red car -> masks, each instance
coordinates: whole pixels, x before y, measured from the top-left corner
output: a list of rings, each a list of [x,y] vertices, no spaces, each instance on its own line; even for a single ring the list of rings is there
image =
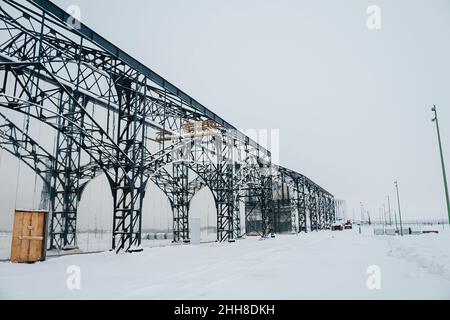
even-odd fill
[[[347,221],[344,225],[344,229],[352,229],[352,224],[351,220],[347,220]]]

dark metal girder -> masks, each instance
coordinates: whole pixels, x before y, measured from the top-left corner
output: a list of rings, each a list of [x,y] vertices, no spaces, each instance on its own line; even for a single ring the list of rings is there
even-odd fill
[[[176,96],[195,109],[217,123],[225,129],[237,130],[236,128],[201,104],[193,98],[177,87],[135,59],[89,28],[80,22],[80,28],[76,29],[72,29],[67,26],[67,30],[80,35],[96,44],[107,52],[116,57],[149,79]],[[64,23],[72,18],[69,14],[48,0],[27,0],[31,3],[39,7],[59,20],[59,22]],[[247,136],[240,133],[242,136],[242,140],[270,156],[270,152],[255,142]]]
[[[263,217],[263,235],[274,232],[275,213],[272,200],[274,180],[278,175],[271,172],[275,167],[270,164],[270,153],[192,98],[82,24],[79,30],[72,29],[65,22],[70,16],[49,1],[26,0],[34,6],[35,12],[11,0],[3,0],[18,10],[29,14],[27,19],[35,19],[41,26],[41,32],[27,29],[12,19],[2,10],[1,20],[19,32],[4,47],[4,52],[19,59],[55,64],[48,69],[42,64],[3,64],[4,72],[13,74],[20,89],[14,91],[14,96],[0,95],[4,101],[0,105],[32,116],[52,126],[73,140],[79,140],[75,144],[61,145],[58,154],[68,153],[69,157],[63,157],[67,164],[61,167],[63,172],[75,172],[74,178],[83,171],[79,164],[74,163],[72,154],[79,158],[80,148],[86,151],[107,174],[114,197],[115,218],[114,237],[118,239],[118,243],[113,242],[113,247],[127,250],[140,244],[142,202],[147,181],[153,177],[164,182],[165,168],[170,162],[178,166],[177,159],[186,146],[197,151],[188,153],[187,166],[196,172],[213,193],[217,209],[218,241],[231,240],[239,235],[239,217],[236,213],[241,181],[237,180],[235,176],[240,170],[232,159],[228,163],[228,150],[254,148],[260,166],[256,185]],[[223,145],[211,150],[195,141],[172,141],[168,147],[163,142],[161,151],[151,154],[146,147],[146,115],[156,118],[164,131],[176,128],[193,119],[212,119],[221,126],[217,136],[201,139],[206,145],[226,141]],[[331,195],[306,177],[285,168],[280,168],[284,175],[291,178],[298,194],[302,185],[304,198],[307,194],[308,209],[316,229],[325,228],[332,213],[329,204]],[[173,198],[171,203],[182,203],[183,226],[178,229],[185,235],[190,193],[185,177],[186,173],[181,173],[184,181],[170,186],[177,199]],[[106,104],[98,98],[107,97],[108,118],[106,129],[98,124],[77,101],[96,100],[94,106]],[[112,105],[117,117],[118,129],[113,139],[109,135],[109,112]],[[42,90],[35,79],[44,80],[54,86],[53,90]],[[107,90],[100,88],[99,73],[106,74]],[[72,63],[77,64],[76,74],[68,71]],[[44,102],[57,104],[46,109],[42,106]],[[37,95],[29,91],[30,85],[36,86]],[[88,94],[95,90],[99,91],[99,96]],[[61,76],[64,71],[67,76],[63,83]],[[297,201],[305,214],[307,209]],[[94,46],[89,49],[86,42]],[[65,108],[64,102],[72,107]],[[252,158],[248,153],[246,159]],[[246,162],[243,167],[251,165]]]

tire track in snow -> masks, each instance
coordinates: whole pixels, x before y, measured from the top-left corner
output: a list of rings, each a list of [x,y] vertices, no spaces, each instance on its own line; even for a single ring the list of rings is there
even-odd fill
[[[390,248],[388,252],[388,256],[403,259],[409,262],[414,263],[420,268],[424,269],[429,273],[433,275],[439,276],[448,281],[450,281],[450,271],[449,266],[440,262],[438,257],[431,257],[424,254],[420,252],[416,247],[406,246],[402,243],[394,244],[392,239],[388,239],[388,244]]]

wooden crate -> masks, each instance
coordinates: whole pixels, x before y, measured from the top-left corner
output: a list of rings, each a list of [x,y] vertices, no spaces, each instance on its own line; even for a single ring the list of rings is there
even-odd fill
[[[48,212],[43,211],[21,210],[16,210],[15,212],[13,232],[10,262],[15,262],[28,263],[45,260],[45,256],[46,252],[45,248],[46,238],[46,229]]]

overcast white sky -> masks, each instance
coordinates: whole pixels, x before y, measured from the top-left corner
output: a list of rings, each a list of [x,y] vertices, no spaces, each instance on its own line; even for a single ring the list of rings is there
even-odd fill
[[[397,0],[393,1],[335,0],[282,1],[242,0],[213,1],[209,0],[127,0],[55,0],[63,9],[72,4],[80,5],[83,22],[239,128],[280,129],[280,163],[308,176],[339,198],[347,200],[350,212],[354,209],[359,214],[360,201],[376,216],[389,193],[394,204],[394,179],[399,181],[404,218],[446,218],[445,202],[436,135],[430,109],[433,104],[438,105],[446,162],[450,171],[450,2],[446,0]],[[366,29],[367,7],[372,4],[380,6],[382,13],[382,29],[377,31]]]

